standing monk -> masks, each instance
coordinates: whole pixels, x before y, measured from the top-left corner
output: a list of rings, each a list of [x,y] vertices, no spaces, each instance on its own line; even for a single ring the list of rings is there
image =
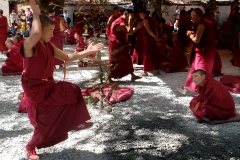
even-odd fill
[[[88,128],[94,125],[90,122],[85,122],[90,119],[90,117],[84,101],[79,87],[71,83],[62,81],[60,82],[55,82],[53,78],[54,64],[54,57],[66,62],[78,60],[92,53],[97,52],[103,48],[103,44],[99,44],[95,45],[91,44],[89,46],[85,51],[71,54],[68,55],[54,45],[50,41],[53,35],[55,24],[53,20],[45,14],[41,14],[39,7],[34,0],[30,0],[30,5],[33,11],[33,20],[31,34],[24,42],[21,48],[21,53],[23,57],[24,65],[24,69],[21,80],[24,92],[22,102],[24,102],[24,109],[27,111],[30,121],[34,128],[33,136],[26,146],[25,149],[25,153],[28,159],[32,160],[39,159],[38,155],[36,153],[35,148],[43,148],[52,146],[65,140],[68,138],[68,132],[72,130]]]
[[[187,35],[195,44],[195,52],[196,54],[194,59],[192,63],[192,67],[185,82],[184,87],[177,87],[177,90],[183,94],[186,94],[187,89],[193,92],[198,92],[198,87],[192,80],[192,73],[196,70],[201,69],[205,71],[208,76],[212,76],[212,72],[216,48],[215,47],[215,39],[212,24],[208,19],[204,18],[203,17],[203,11],[199,8],[195,8],[191,13],[191,18],[194,23],[197,24],[197,30],[195,34],[193,31],[187,31]]]
[[[49,15],[53,20],[55,24],[55,27],[53,33],[53,37],[51,38],[51,42],[58,48],[61,50],[63,50],[63,38],[61,32],[62,31],[64,30],[64,25],[61,21],[61,18],[55,15],[55,10],[53,6],[48,6],[50,7],[49,11]],[[64,62],[56,58],[55,57],[54,64],[55,65],[59,65],[61,66]]]
[[[4,15],[3,17],[3,10],[0,9],[0,52],[6,51],[7,49],[5,43],[7,39],[8,35],[8,26],[7,19]]]
[[[119,7],[114,7],[114,9],[113,13],[109,18],[107,24],[106,31],[106,35],[109,36],[110,32],[109,34],[111,27],[112,23],[118,18],[121,16],[120,12],[118,8]]]
[[[143,76],[147,76],[147,71],[152,71],[159,70],[161,65],[161,54],[158,50],[157,42],[155,42],[159,40],[157,33],[157,29],[156,22],[152,17],[149,17],[148,12],[145,10],[141,10],[139,13],[140,18],[143,20],[144,30],[142,35],[143,37],[143,47],[142,51],[143,57],[143,66],[144,64],[143,71],[144,71]]]
[[[126,10],[122,16],[115,20],[112,24],[109,36],[109,42],[110,40],[109,49],[109,61],[108,63],[110,68],[110,72],[111,72],[109,77],[108,80],[110,82],[112,81],[111,78],[121,78],[129,74],[131,74],[131,80],[133,81],[140,78],[142,77],[137,76],[133,73],[134,71],[133,66],[130,55],[129,56],[130,48],[130,47],[127,42],[127,35],[131,35],[136,30],[140,27],[140,25],[136,26],[135,30],[133,30],[133,29],[130,22],[131,22],[131,17],[129,17],[129,14],[127,10]],[[126,22],[128,22],[128,26],[125,25]]]

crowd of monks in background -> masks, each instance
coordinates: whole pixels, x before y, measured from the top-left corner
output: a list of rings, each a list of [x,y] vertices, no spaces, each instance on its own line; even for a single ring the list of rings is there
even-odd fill
[[[239,31],[240,19],[239,6],[233,3],[231,9],[228,19],[224,21],[222,27],[218,29],[218,23],[207,7],[204,14],[199,14],[199,10],[192,9],[188,11],[182,10],[180,12],[179,18],[176,23],[178,30],[174,31],[173,25],[167,24],[165,19],[157,16],[151,16],[149,11],[143,9],[138,11],[128,10],[121,11],[116,6],[111,15],[107,16],[102,12],[105,17],[106,26],[105,31],[105,35],[108,40],[109,58],[108,62],[110,74],[108,76],[107,82],[111,83],[115,79],[121,78],[130,74],[132,82],[150,74],[159,74],[161,70],[166,73],[181,72],[188,72],[188,68],[192,66],[184,86],[180,92],[185,93],[184,88],[194,92],[199,92],[199,86],[193,85],[192,75],[199,69],[206,73],[199,72],[200,75],[209,76],[210,74],[216,76],[223,76],[220,81],[231,91],[236,93],[240,93],[240,77],[228,75],[223,75],[222,70],[222,62],[216,47],[226,47],[233,52],[233,57],[230,62],[235,66],[240,67]],[[78,44],[77,48],[73,51],[78,52],[85,50],[88,45],[88,39],[94,36],[100,37],[99,24],[90,23],[89,13],[79,11],[75,11],[75,15],[73,23],[73,27],[69,28],[62,17],[56,15],[54,6],[50,6],[48,11],[42,12],[42,14],[47,14],[54,20],[55,27],[51,41],[57,48],[63,50],[63,39],[70,44]],[[19,34],[14,35],[13,40],[7,39],[6,35],[8,26],[6,18],[1,14],[4,14],[0,9],[0,52],[7,55],[7,59],[2,66],[2,76],[22,74],[23,66],[22,58],[19,54],[24,38]],[[199,23],[205,26],[200,42],[196,43],[190,37],[196,35],[199,29]],[[134,74],[133,64],[141,65],[143,66],[141,75]],[[194,23],[192,12],[201,17],[198,23]],[[55,58],[54,65],[61,67],[64,62]],[[212,57],[202,56],[209,53],[203,49],[210,47]],[[91,14],[96,20],[98,17],[97,11],[91,10]],[[87,65],[80,60],[79,68]],[[94,58],[97,54],[92,54],[87,57]]]

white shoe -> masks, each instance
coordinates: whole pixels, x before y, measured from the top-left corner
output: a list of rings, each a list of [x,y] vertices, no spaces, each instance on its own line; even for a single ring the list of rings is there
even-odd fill
[[[185,95],[187,91],[183,86],[177,86],[176,88],[181,94]]]

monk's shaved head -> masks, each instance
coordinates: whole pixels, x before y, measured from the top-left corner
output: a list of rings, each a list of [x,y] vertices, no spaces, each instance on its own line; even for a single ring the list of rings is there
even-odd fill
[[[197,15],[195,16],[203,16],[203,12],[200,8],[196,8],[191,12],[193,12]]]
[[[40,16],[40,20],[42,27],[43,28],[47,27],[49,25],[55,25],[54,20],[53,22],[52,18],[45,14],[41,14]]]
[[[7,38],[6,43],[10,43],[13,44],[14,43],[13,40],[9,39],[8,40]]]
[[[204,70],[200,69],[196,70],[192,73],[199,73],[202,77],[202,75],[206,75],[206,72]]]
[[[0,9],[0,13],[2,16],[3,12],[3,11],[4,10]]]

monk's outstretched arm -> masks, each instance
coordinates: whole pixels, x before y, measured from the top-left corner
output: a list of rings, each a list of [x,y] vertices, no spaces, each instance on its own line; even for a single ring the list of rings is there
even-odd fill
[[[56,46],[52,44],[54,48],[54,56],[59,59],[64,61],[69,62],[77,60],[79,60],[86,57],[87,55],[98,52],[99,51],[102,49],[103,49],[104,45],[101,43],[99,43],[95,45],[92,43],[91,43],[86,50],[82,51],[83,52],[78,52],[71,54],[67,54],[61,50],[56,47]]]
[[[23,45],[24,47],[24,57],[27,58],[32,57],[33,53],[32,49],[40,39],[41,37],[42,32],[42,28],[39,16],[41,13],[40,9],[38,5],[36,5],[36,1],[34,0],[29,0],[31,8],[32,8],[33,14],[33,19],[31,32],[30,37],[26,38]]]

